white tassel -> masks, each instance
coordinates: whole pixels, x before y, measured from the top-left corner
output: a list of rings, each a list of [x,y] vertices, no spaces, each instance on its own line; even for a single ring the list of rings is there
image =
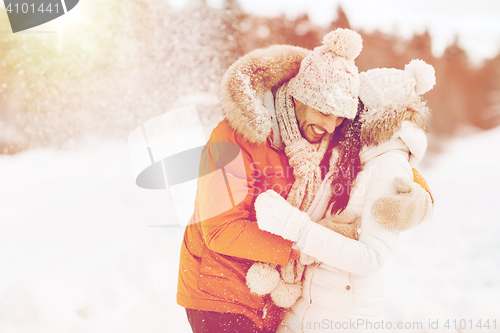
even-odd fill
[[[271,293],[275,288],[278,284],[280,280],[280,275],[274,266],[266,263],[256,262],[250,268],[247,273],[246,278],[246,283],[252,293],[259,295],[265,295]]]
[[[276,287],[271,293],[271,297],[275,304],[283,308],[289,308],[294,305],[297,300],[301,295],[302,290],[302,286],[301,282],[294,284],[285,283],[284,281],[280,280],[279,284]]]

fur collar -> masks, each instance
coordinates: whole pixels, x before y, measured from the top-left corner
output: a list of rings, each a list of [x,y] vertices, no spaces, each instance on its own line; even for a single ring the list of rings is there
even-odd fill
[[[271,133],[275,119],[273,106],[270,107],[269,98],[272,89],[279,86],[292,78],[298,73],[302,59],[311,51],[303,48],[285,45],[276,45],[267,48],[254,50],[241,58],[231,65],[222,78],[220,92],[225,115],[233,129],[241,133],[246,140],[259,144],[264,143]]]
[[[399,131],[404,121],[408,121],[412,123],[423,130],[427,130],[427,124],[430,118],[430,110],[422,99],[419,97],[412,102],[404,106],[398,105],[394,105],[393,107],[376,109],[365,110],[360,116],[360,120],[362,124],[361,131],[361,137],[364,144],[369,146],[374,145],[378,145],[391,139],[395,133]]]

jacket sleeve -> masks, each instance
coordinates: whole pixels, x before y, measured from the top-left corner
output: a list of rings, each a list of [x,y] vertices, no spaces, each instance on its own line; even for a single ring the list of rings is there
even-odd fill
[[[200,222],[202,235],[206,245],[209,249],[221,254],[248,260],[267,262],[282,265],[287,263],[291,255],[292,243],[280,237],[259,229],[255,219],[254,202],[260,191],[255,185],[254,160],[252,154],[259,146],[248,142],[230,128],[228,124],[223,122],[214,130],[207,146],[210,159],[210,167],[212,172],[205,172],[206,175],[198,179],[198,186],[195,204],[195,213],[191,222]],[[239,148],[238,156],[228,163],[227,157],[228,152],[221,143],[237,144]],[[259,147],[264,150],[269,147]]]
[[[390,152],[376,158],[367,163],[357,182],[356,189],[350,200],[356,200],[357,195],[365,198],[362,207],[362,216],[361,233],[359,241],[345,237],[316,223],[308,223],[307,228],[297,244],[303,252],[314,257],[325,264],[353,273],[361,275],[369,275],[379,270],[383,265],[396,245],[399,233],[384,228],[375,221],[371,213],[371,206],[376,199],[389,195],[398,194],[392,182],[396,176],[407,177],[410,181],[413,177],[411,169],[403,154],[399,154],[395,152]]]
[[[434,203],[434,199],[431,191],[426,181],[420,173],[414,168],[412,169],[413,175],[413,181],[418,184],[424,189],[428,192],[431,198],[432,203]]]

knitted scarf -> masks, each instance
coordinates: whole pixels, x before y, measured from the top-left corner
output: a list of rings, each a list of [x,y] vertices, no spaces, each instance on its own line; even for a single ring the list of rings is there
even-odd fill
[[[277,90],[275,100],[275,111],[282,141],[285,145],[285,153],[289,160],[289,164],[293,169],[295,180],[288,195],[288,202],[302,211],[307,211],[311,204],[322,182],[322,176],[320,164],[324,156],[328,146],[330,136],[327,132],[323,137],[320,143],[312,144],[302,137],[297,121],[293,99],[289,92],[288,83],[285,83]]]
[[[295,180],[286,200],[295,207],[305,212],[311,205],[322,181],[321,162],[328,147],[330,136],[327,132],[319,143],[312,144],[302,137],[297,121],[293,99],[289,92],[287,82],[277,90],[275,98],[275,111],[282,141],[285,145],[285,152],[293,169]],[[286,266],[275,267],[279,272],[280,281],[270,292],[271,298],[276,305],[285,308],[291,307],[301,295],[301,281],[305,267],[299,260],[290,260]],[[260,281],[261,279],[268,280],[271,275],[261,272],[253,276],[253,280]],[[262,264],[260,270],[273,272],[275,266],[268,264]],[[246,281],[252,280],[249,269]],[[259,272],[259,267],[253,270]]]

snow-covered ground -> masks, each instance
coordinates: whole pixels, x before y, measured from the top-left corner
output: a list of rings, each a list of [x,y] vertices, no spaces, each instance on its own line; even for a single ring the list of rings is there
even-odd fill
[[[11,156],[0,155],[0,333],[51,332],[93,333],[126,332],[191,332],[182,307],[177,305],[175,298],[179,252],[183,231],[179,226],[165,190],[145,190],[135,186],[129,159],[127,143],[123,142],[88,146],[77,151],[32,150]],[[459,327],[460,320],[467,320],[465,332],[488,332],[474,327],[479,319],[491,325],[496,318],[496,332],[500,332],[500,179],[498,172],[500,133],[498,129],[451,141],[444,152],[420,170],[430,184],[435,200],[435,209],[432,219],[408,232],[402,234],[399,247],[386,266],[388,321],[423,322],[423,331],[453,331],[453,319]],[[450,319],[450,330],[428,330],[428,323],[438,321],[442,329],[446,319]],[[172,227],[154,227],[168,224]],[[471,330],[469,320],[474,320]]]
[[[457,328],[462,320],[462,332],[489,332],[485,327],[481,331],[476,325],[481,318],[483,323],[489,319],[489,325],[496,319],[496,329],[490,326],[490,331],[500,332],[500,226],[500,175],[498,171],[500,160],[498,149],[500,142],[500,128],[453,140],[446,145],[443,153],[432,160],[429,167],[416,167],[425,177],[431,188],[435,202],[432,219],[401,235],[399,247],[385,267],[390,319],[401,319],[405,321],[422,321],[425,329],[429,321],[434,322],[438,319],[440,328],[449,318],[450,332],[456,319]]]

